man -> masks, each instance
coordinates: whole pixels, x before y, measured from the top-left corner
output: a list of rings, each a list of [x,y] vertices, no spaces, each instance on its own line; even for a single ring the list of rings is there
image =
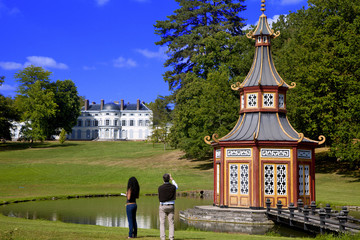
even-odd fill
[[[174,239],[174,208],[176,196],[176,189],[178,189],[178,186],[174,180],[171,176],[171,175],[166,173],[163,176],[164,185],[159,186],[158,191],[158,195],[160,203],[159,209],[160,227],[160,239],[163,240],[167,239],[166,238],[165,227],[165,220],[166,216],[168,217],[169,227],[169,239],[172,240]],[[171,180],[172,183],[168,182]]]

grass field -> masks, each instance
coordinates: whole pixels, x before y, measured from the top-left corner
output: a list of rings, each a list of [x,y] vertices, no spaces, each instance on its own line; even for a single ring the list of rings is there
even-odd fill
[[[163,150],[163,145],[154,145],[143,142],[66,142],[63,146],[54,141],[41,144],[36,142],[30,149],[28,144],[20,143],[14,143],[0,144],[0,203],[28,199],[94,194],[117,194],[124,191],[129,177],[136,176],[141,186],[141,194],[157,192],[157,188],[162,182],[163,173],[170,172],[179,185],[181,191],[194,190],[211,190],[213,185],[213,173],[211,161],[194,161],[181,158],[182,154],[179,150]],[[0,239],[124,239],[128,229],[68,224],[58,222],[34,221],[4,217],[0,215]],[[330,171],[324,171],[325,167],[316,175],[316,183],[317,201],[324,203],[331,203],[339,205],[355,205],[360,206],[360,181],[358,175],[337,172],[335,167]],[[223,234],[194,231],[180,231],[175,234],[180,239],[272,239],[268,236],[251,236],[235,234]],[[158,239],[158,230],[142,230],[142,239]]]

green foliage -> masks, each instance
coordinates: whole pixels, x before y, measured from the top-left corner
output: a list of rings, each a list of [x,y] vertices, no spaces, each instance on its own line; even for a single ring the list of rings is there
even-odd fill
[[[27,129],[24,133],[25,137],[30,135],[32,140],[38,140],[43,141],[51,134],[50,131],[51,131],[49,127],[50,125],[49,119],[55,116],[58,107],[54,100],[54,93],[48,90],[42,89],[40,81],[36,81],[29,89],[27,92],[28,96],[23,103],[26,108],[24,108],[23,117],[26,122],[27,127],[25,128]]]
[[[242,35],[243,20],[238,13],[244,10],[243,0],[221,1],[214,1],[208,0],[202,1],[176,0],[179,4],[179,8],[165,21],[157,21],[156,28],[156,33],[161,36],[161,40],[155,44],[168,46],[168,58],[164,65],[172,69],[164,73],[164,80],[169,83],[169,88],[173,91],[170,97],[174,101],[173,122],[169,137],[172,145],[180,148],[185,151],[187,157],[200,159],[209,157],[212,151],[210,146],[205,145],[203,140],[206,135],[216,133],[220,136],[225,135],[234,126],[238,116],[239,102],[237,92],[231,91],[230,85],[246,74],[251,64],[251,58],[248,52],[249,47],[245,43],[249,40],[239,39],[238,35]],[[244,51],[244,55],[240,56]]]
[[[15,100],[15,104],[22,114],[22,121],[24,121],[26,125],[22,131],[24,138],[31,140],[38,140],[42,141],[60,133],[61,128],[70,133],[72,128],[76,123],[77,118],[80,114],[80,99],[75,84],[70,80],[51,82],[49,78],[52,72],[47,71],[40,67],[33,66],[31,65],[15,74],[15,77],[21,84],[18,89],[18,94]]]
[[[66,133],[65,129],[61,129],[61,131],[59,137],[59,141],[62,145],[66,140]]]
[[[287,106],[289,119],[296,129],[312,139],[316,139],[320,134],[325,135],[327,139],[326,144],[331,146],[332,154],[340,160],[352,162],[354,167],[360,163],[360,142],[355,140],[360,138],[360,62],[358,58],[360,54],[360,2],[348,0],[311,0],[307,9],[302,9],[286,16],[282,16],[278,22],[273,25],[274,29],[282,31],[280,37],[272,42],[274,49],[274,58],[278,71],[286,82],[297,82],[297,87],[289,91],[287,99]]]
[[[169,107],[170,100],[169,98],[158,96],[158,97],[155,101],[148,104],[147,105],[152,111],[152,134],[150,138],[153,144],[161,142],[164,144],[164,150],[166,149],[166,145],[169,141],[169,135],[168,137],[169,127],[170,123],[171,125],[172,116],[172,112],[170,106]]]
[[[156,42],[157,45],[164,45],[168,47],[168,58],[164,65],[172,69],[164,73],[164,80],[169,83],[169,88],[172,90],[180,89],[186,83],[184,74],[190,72],[197,64],[192,57],[201,54],[199,49],[203,48],[203,40],[208,37],[214,35],[219,32],[227,32],[233,36],[238,35],[242,33],[241,29],[244,25],[244,19],[239,17],[238,13],[246,9],[243,4],[244,0],[216,0],[218,1],[210,0],[195,1],[185,0],[174,0],[179,3],[179,8],[174,11],[175,15],[167,16],[168,20],[162,21],[158,21],[155,25],[155,33],[161,37],[160,41]]]
[[[0,94],[0,139],[4,139],[9,140],[11,139],[11,134],[10,129],[12,126],[11,122],[19,120],[19,113],[16,109],[14,103],[14,101],[9,97],[4,97],[4,96]],[[3,84],[5,77],[1,76],[0,77],[0,86]]]

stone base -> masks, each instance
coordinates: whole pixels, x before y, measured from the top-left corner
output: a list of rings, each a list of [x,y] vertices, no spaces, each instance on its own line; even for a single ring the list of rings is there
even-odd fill
[[[186,224],[202,230],[208,231],[231,232],[238,232],[250,234],[264,234],[273,227],[273,222],[269,220],[266,215],[266,210],[262,210],[231,208],[222,208],[215,206],[197,206],[189,210],[184,211],[180,211],[180,219]]]

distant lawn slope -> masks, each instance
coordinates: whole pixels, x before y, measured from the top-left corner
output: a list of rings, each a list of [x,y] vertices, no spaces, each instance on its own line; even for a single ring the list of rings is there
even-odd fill
[[[180,191],[212,189],[213,183],[212,169],[201,170],[202,162],[195,162],[180,158],[182,154],[179,150],[163,150],[163,145],[155,145],[143,142],[67,142],[63,145],[53,142],[47,142],[43,144],[36,144],[31,148],[22,143],[11,143],[0,145],[0,201],[8,201],[16,199],[30,199],[35,197],[54,196],[119,193],[124,192],[129,177],[136,176],[140,182],[142,194],[157,192],[157,188],[162,182],[162,175],[166,172],[172,173],[180,187]]]
[[[71,141],[62,145],[56,142],[35,143],[30,149],[28,143],[14,143],[0,144],[0,201],[11,201],[17,199],[30,199],[38,197],[95,194],[111,194],[124,192],[129,177],[136,176],[140,182],[142,194],[149,193],[156,193],[158,185],[162,183],[162,175],[166,172],[172,173],[180,187],[180,191],[195,190],[211,190],[213,186],[213,173],[211,161],[193,161],[181,158],[182,154],[179,150],[164,150],[162,144],[155,145],[143,142],[99,142]],[[324,203],[331,203],[341,205],[360,205],[360,177],[343,170],[339,171],[339,163],[323,155],[325,151],[320,150],[321,154],[317,163],[316,183],[317,201]]]

